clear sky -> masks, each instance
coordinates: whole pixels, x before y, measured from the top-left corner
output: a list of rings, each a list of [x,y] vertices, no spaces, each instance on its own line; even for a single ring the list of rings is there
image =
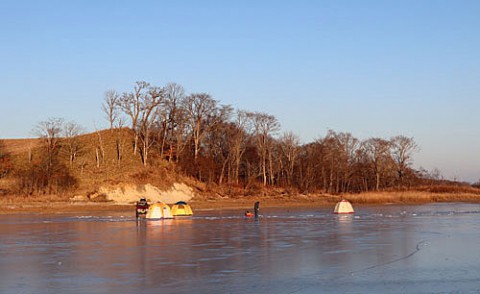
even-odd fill
[[[174,82],[183,85],[188,92],[207,92],[223,104],[229,104],[238,109],[267,112],[277,117],[284,131],[293,131],[306,143],[324,136],[329,128],[339,132],[349,132],[359,139],[403,135],[414,138],[421,149],[415,156],[415,167],[438,168],[446,178],[476,182],[480,177],[480,22],[480,1],[405,0],[259,1],[86,1],[42,1],[0,0],[0,138],[16,138],[33,137],[32,130],[39,122],[55,116],[74,121],[89,131],[108,126],[100,107],[106,90],[130,91],[135,81],[144,80],[159,86]]]

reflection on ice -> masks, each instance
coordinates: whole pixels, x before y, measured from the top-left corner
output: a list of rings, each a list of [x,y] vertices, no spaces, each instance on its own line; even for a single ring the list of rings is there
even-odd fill
[[[337,221],[342,222],[352,222],[354,220],[355,216],[352,214],[348,214],[344,215],[340,214],[335,214],[334,217]]]
[[[169,226],[173,225],[174,220],[172,219],[143,219],[145,220],[140,220],[139,223],[145,223],[147,226],[148,227]]]

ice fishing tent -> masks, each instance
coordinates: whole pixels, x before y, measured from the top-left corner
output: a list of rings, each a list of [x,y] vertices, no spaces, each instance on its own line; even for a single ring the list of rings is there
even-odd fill
[[[173,218],[170,207],[167,205],[163,203],[156,203],[149,206],[146,216],[147,219],[166,219]]]
[[[173,205],[171,211],[173,216],[189,216],[193,215],[193,212],[191,208],[187,203],[183,201],[179,201]]]
[[[342,200],[336,204],[334,211],[335,214],[353,214],[354,212],[354,210],[350,202],[346,200]]]

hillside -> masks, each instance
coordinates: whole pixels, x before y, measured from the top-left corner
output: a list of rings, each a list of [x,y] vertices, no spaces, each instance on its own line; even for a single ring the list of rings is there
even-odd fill
[[[40,141],[39,139],[5,139],[7,140],[3,140],[5,151],[6,153],[10,153],[12,155],[20,156],[23,154],[27,154],[30,150],[34,149],[39,146],[38,145]]]
[[[175,164],[160,159],[154,149],[151,153],[150,160],[147,166],[142,165],[141,159],[138,153],[134,154],[131,140],[132,136],[131,131],[127,129],[113,131],[107,130],[83,135],[69,139],[63,139],[57,155],[58,159],[57,166],[61,168],[63,173],[67,174],[75,180],[75,184],[73,188],[63,192],[61,196],[67,198],[76,196],[76,199],[81,199],[84,195],[88,200],[105,201],[109,199],[106,191],[123,191],[125,195],[132,195],[128,198],[123,197],[125,201],[131,202],[139,197],[130,194],[145,195],[153,187],[159,190],[159,194],[166,191],[178,186],[180,190],[190,187],[199,187],[199,183],[181,175],[176,171]],[[40,139],[4,139],[2,143],[4,153],[9,155],[11,163],[14,167],[7,177],[0,179],[0,187],[4,193],[22,195],[24,191],[16,189],[18,185],[16,179],[20,173],[28,170],[33,167],[41,166],[45,152]],[[75,153],[74,159],[70,162],[71,154]],[[189,183],[187,185],[180,187],[181,183]],[[36,194],[46,194],[44,193],[32,193]],[[71,152],[74,148],[75,152]]]

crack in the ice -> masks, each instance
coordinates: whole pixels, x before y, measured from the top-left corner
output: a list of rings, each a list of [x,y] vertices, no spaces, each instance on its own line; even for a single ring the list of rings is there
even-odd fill
[[[407,259],[411,257],[420,251],[421,247],[427,245],[428,240],[425,240],[418,242],[414,251],[407,255],[390,261],[375,265],[358,270],[351,272],[350,271],[350,275],[354,275],[354,274],[362,272],[380,267],[395,263],[399,261]]]
[[[365,268],[350,272],[349,274],[352,275],[377,268],[380,267],[395,263],[399,261],[408,259],[416,254],[420,251],[422,246],[424,246],[428,245],[428,240],[422,240],[416,244],[415,250],[408,254],[408,255],[386,262],[379,264],[373,265]],[[289,294],[298,293],[305,290],[306,289],[312,287],[304,287],[288,293]],[[345,276],[343,275],[336,277],[336,279],[343,277]]]

